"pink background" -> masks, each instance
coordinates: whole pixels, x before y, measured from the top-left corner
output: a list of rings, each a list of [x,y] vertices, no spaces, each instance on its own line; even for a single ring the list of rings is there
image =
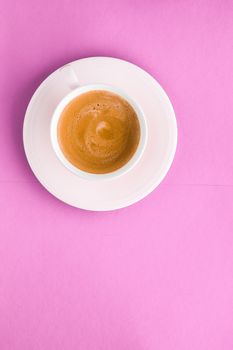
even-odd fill
[[[168,0],[127,0],[109,1],[79,0],[49,1],[12,0],[2,1],[0,27],[1,59],[0,191],[0,350],[7,350],[132,350],[233,350],[233,115],[232,81],[233,55],[233,2],[229,0],[182,1]],[[179,143],[174,163],[167,177],[157,190],[137,204],[119,211],[104,213],[88,212],[69,207],[50,195],[37,181],[30,170],[25,157],[22,144],[22,125],[26,107],[34,91],[47,75],[65,63],[79,58],[94,55],[115,56],[137,64],[155,76],[170,96],[177,116],[179,131]]]

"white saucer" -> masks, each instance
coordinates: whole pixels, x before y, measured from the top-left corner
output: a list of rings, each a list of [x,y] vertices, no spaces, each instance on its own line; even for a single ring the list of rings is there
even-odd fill
[[[49,126],[51,117],[56,105],[70,91],[59,69],[50,75],[39,87],[33,96],[26,111],[23,130],[24,146],[27,158],[32,170],[37,178],[47,190],[62,201],[73,206],[84,209],[99,211],[112,210],[128,206],[142,199],[158,186],[170,168],[175,153],[177,141],[177,128],[175,115],[168,97],[157,81],[142,69],[126,61],[107,57],[92,57],[71,62],[72,66],[78,77],[80,85],[98,83],[116,86],[122,89],[130,96],[140,104],[146,116],[148,125],[148,143],[141,160],[130,172],[116,179],[96,182],[79,178],[64,167],[60,162],[52,149],[50,141]]]

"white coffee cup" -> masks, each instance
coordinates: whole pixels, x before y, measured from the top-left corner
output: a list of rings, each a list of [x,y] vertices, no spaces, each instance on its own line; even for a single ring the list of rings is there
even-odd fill
[[[68,84],[72,91],[70,92],[60,101],[55,109],[51,119],[50,130],[51,143],[54,151],[61,163],[68,169],[76,175],[85,179],[96,180],[112,179],[124,174],[130,170],[138,163],[141,158],[147,143],[147,137],[148,135],[146,119],[140,106],[130,97],[120,89],[112,86],[101,84],[93,84],[80,86],[76,75],[70,64],[68,64],[60,69],[62,74],[64,75],[64,83]],[[94,174],[81,170],[70,163],[63,153],[59,145],[57,130],[58,123],[62,112],[69,102],[81,94],[94,90],[102,90],[115,93],[126,100],[132,106],[136,113],[139,121],[140,129],[140,139],[139,144],[133,156],[124,166],[110,173],[100,174]]]

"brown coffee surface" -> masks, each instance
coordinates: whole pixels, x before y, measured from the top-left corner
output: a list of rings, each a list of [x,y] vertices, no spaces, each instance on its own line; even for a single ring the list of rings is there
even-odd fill
[[[58,141],[61,149],[64,155],[73,165],[82,170],[90,173],[101,174],[112,172],[122,167],[131,159],[135,152],[139,143],[140,137],[140,127],[137,115],[131,105],[117,94],[101,90],[96,90],[82,94],[71,101],[64,109],[59,120],[58,127]]]

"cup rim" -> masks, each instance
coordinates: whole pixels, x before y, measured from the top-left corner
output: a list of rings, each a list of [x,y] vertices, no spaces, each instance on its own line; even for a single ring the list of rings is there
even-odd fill
[[[89,84],[77,87],[63,97],[57,105],[53,113],[50,124],[50,138],[52,147],[57,157],[62,164],[69,170],[76,175],[85,179],[92,180],[97,180],[112,179],[121,176],[129,171],[138,163],[141,158],[147,143],[148,133],[146,119],[143,111],[139,104],[133,99],[120,89],[116,87],[110,85],[102,84]],[[58,141],[57,132],[57,126],[62,112],[69,102],[83,93],[96,90],[110,91],[117,94],[124,99],[132,106],[136,113],[139,121],[140,129],[140,138],[139,143],[135,152],[128,162],[120,168],[112,172],[100,174],[90,173],[80,169],[75,166],[66,158],[61,149]]]

